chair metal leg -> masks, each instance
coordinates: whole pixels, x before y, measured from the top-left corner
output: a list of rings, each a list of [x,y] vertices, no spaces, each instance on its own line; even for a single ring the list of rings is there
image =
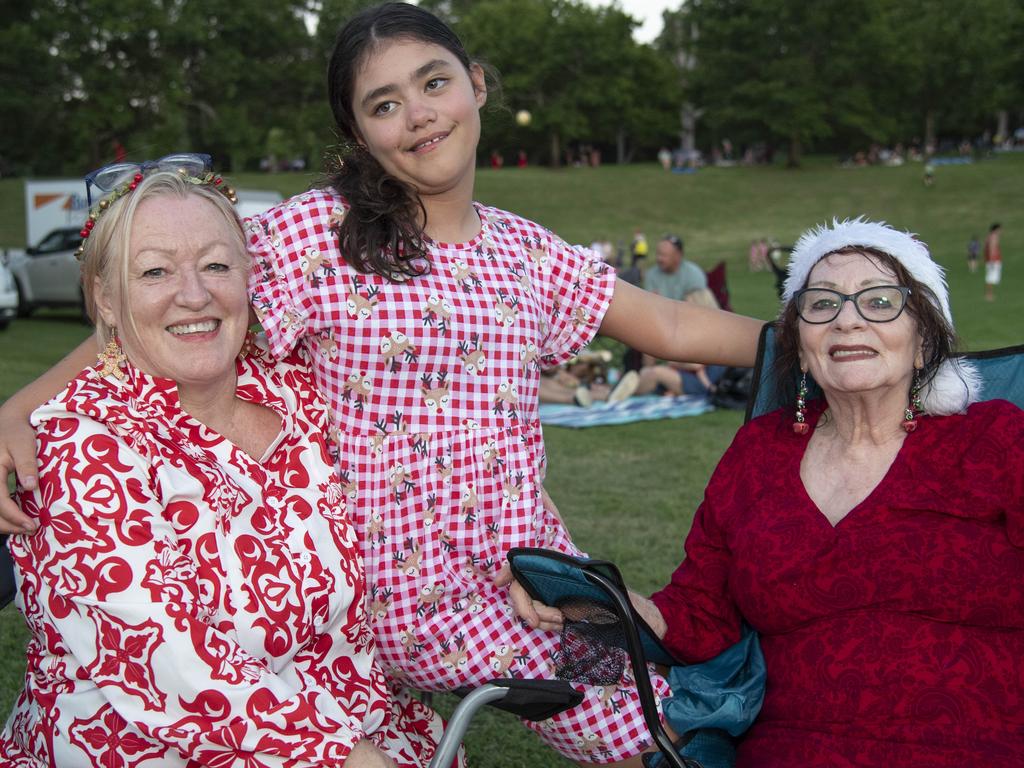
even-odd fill
[[[486,684],[466,695],[458,705],[449,720],[442,738],[428,768],[450,768],[456,756],[473,716],[483,706],[504,699],[510,692],[509,688]]]

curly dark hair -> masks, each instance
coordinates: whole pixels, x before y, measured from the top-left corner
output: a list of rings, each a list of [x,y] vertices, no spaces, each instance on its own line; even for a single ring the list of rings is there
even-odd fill
[[[429,12],[407,3],[390,2],[365,9],[351,18],[338,33],[328,67],[329,100],[338,131],[349,147],[329,176],[328,182],[347,202],[349,209],[336,231],[342,256],[348,264],[358,271],[400,280],[425,273],[429,268],[423,230],[426,220],[426,211],[415,189],[388,174],[375,158],[359,144],[353,102],[356,75],[366,60],[383,42],[396,39],[408,39],[437,45],[451,52],[469,72],[473,64],[460,40],[444,22]]]
[[[833,255],[851,253],[862,254],[893,273],[898,284],[911,288],[905,310],[916,322],[917,330],[922,339],[923,365],[920,382],[925,385],[934,377],[942,362],[954,356],[959,346],[959,340],[955,331],[940,309],[939,300],[931,289],[914,278],[901,262],[884,252],[867,247],[849,246],[825,255],[823,259]],[[799,373],[799,318],[794,300],[789,300],[774,323],[776,338],[776,355],[772,368],[772,377],[776,383],[778,400],[787,405],[795,405]]]

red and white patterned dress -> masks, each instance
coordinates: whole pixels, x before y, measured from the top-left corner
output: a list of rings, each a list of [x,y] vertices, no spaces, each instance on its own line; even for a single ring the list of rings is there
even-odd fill
[[[614,272],[589,251],[571,247],[544,228],[507,212],[477,205],[483,230],[472,241],[460,244],[429,243],[430,273],[398,282],[354,271],[342,259],[333,227],[346,215],[343,202],[329,191],[311,191],[248,221],[250,248],[255,260],[251,298],[276,354],[284,354],[298,344],[309,350],[315,381],[329,403],[340,449],[338,467],[362,543],[376,637],[385,673],[420,689],[443,690],[478,684],[496,677],[550,678],[559,636],[525,628],[512,612],[506,588],[496,589],[492,581],[512,546],[542,546],[577,553],[562,522],[540,503],[545,457],[538,411],[539,372],[569,359],[594,337],[613,294]],[[537,726],[543,738],[573,760],[606,761],[637,753],[648,741],[634,689],[627,680],[616,690],[588,689],[585,703]]]
[[[60,396],[35,412],[41,491],[21,496],[22,508],[42,525],[37,535],[11,537],[10,548],[18,567],[18,604],[31,630],[26,683],[0,741],[4,765],[36,766],[342,766],[354,742],[368,736],[403,766],[423,766],[432,755],[443,724],[433,712],[407,697],[392,700],[374,656],[374,643],[365,612],[365,588],[356,539],[325,441],[326,413],[304,367],[293,361],[271,367],[256,354],[238,362],[238,397],[271,408],[282,420],[283,430],[258,461],[181,410],[174,382],[129,369],[125,382],[84,370]]]

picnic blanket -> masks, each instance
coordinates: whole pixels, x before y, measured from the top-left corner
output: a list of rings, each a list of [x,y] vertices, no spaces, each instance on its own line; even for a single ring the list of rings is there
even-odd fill
[[[621,424],[649,420],[654,420],[697,415],[713,410],[713,406],[706,397],[694,395],[667,397],[654,395],[632,397],[614,404],[595,402],[589,409],[573,405],[540,404],[540,421],[545,425],[579,428]]]

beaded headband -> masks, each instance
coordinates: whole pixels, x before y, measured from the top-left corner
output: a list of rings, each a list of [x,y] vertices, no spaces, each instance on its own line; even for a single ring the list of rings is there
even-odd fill
[[[118,187],[91,209],[80,233],[82,241],[75,253],[76,260],[81,261],[85,248],[86,242],[100,217],[105,214],[116,201],[134,191],[145,178],[145,172],[149,170],[167,170],[155,165],[141,165],[128,182]],[[222,177],[212,172],[197,176],[189,173],[184,168],[180,168],[176,170],[189,184],[211,186],[222,194],[233,204],[237,204],[237,194],[232,187],[225,185]]]

